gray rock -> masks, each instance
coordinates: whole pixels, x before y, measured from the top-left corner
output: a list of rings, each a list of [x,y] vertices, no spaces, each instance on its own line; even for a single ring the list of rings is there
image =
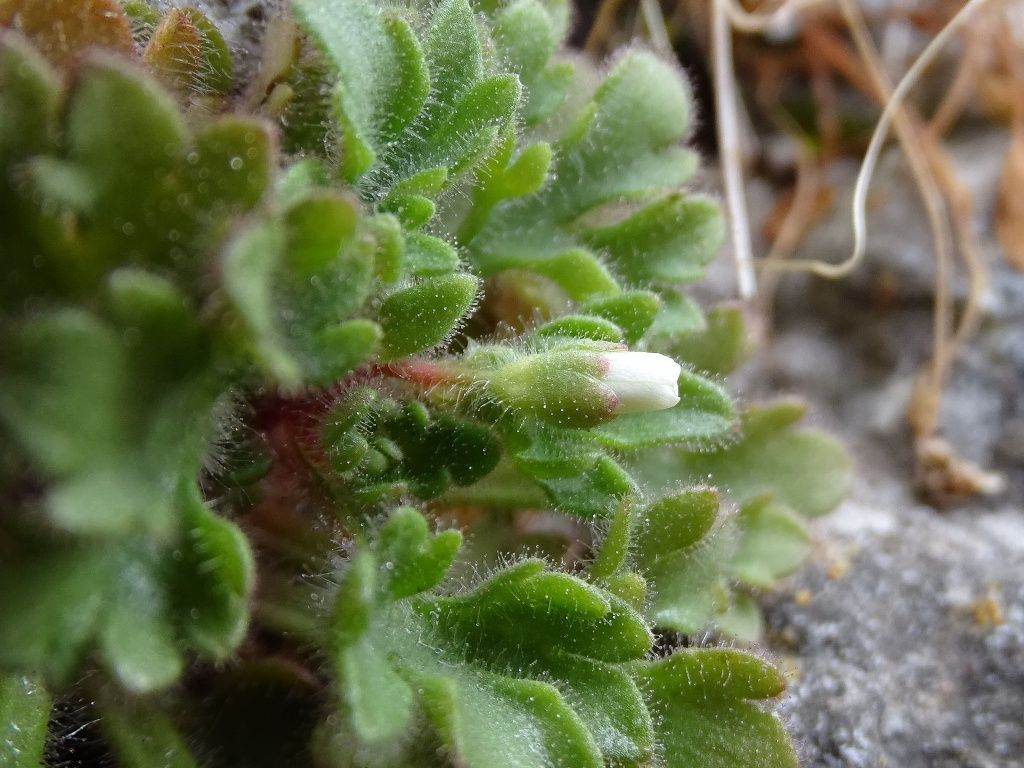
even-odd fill
[[[970,511],[943,517],[874,482],[883,494],[858,489],[854,498],[816,529],[820,544],[809,566],[768,601],[767,620],[774,649],[788,656],[795,673],[780,709],[808,766],[931,768],[1012,768],[1024,765],[1024,519],[1018,510],[1006,510],[980,518]]]
[[[1006,136],[993,132],[950,144],[952,154],[974,196],[991,277],[982,328],[954,366],[940,412],[940,430],[961,456],[1003,473],[1009,483],[1003,495],[943,512],[922,505],[912,493],[913,453],[905,415],[916,373],[931,353],[931,250],[914,194],[892,157],[884,162],[875,188],[885,191],[885,204],[870,213],[871,247],[864,267],[849,281],[834,283],[802,276],[785,279],[778,296],[773,340],[737,377],[742,390],[751,398],[796,391],[809,400],[813,420],[837,433],[848,445],[858,465],[850,498],[836,513],[813,524],[817,548],[808,566],[767,599],[768,646],[794,671],[781,711],[809,768],[1024,768],[1024,276],[1008,266],[991,238],[993,190]],[[839,203],[833,216],[813,231],[797,256],[842,259],[850,247],[848,213]],[[880,271],[896,274],[896,293],[880,308],[874,296]],[[852,176],[852,167],[834,170],[838,180]],[[754,206],[767,195],[751,195]]]

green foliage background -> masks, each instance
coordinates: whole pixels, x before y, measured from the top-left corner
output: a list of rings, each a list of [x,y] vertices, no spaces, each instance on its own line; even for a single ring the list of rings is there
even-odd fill
[[[291,14],[268,23],[259,72],[243,83],[220,32],[200,11],[99,0],[0,2],[0,433],[0,722],[0,764],[21,767],[67,758],[55,724],[78,701],[99,726],[105,750],[126,768],[205,766],[787,766],[797,762],[779,721],[759,703],[783,690],[780,673],[753,654],[687,642],[703,629],[746,640],[761,634],[754,594],[796,568],[809,547],[804,518],[826,513],[842,498],[849,470],[844,452],[825,434],[795,427],[803,409],[790,401],[737,410],[718,380],[743,354],[740,313],[724,306],[704,314],[684,292],[722,243],[722,218],[714,200],[683,190],[699,161],[683,143],[694,113],[686,83],[674,66],[637,47],[600,68],[564,49],[570,9],[560,0],[401,2],[294,0]],[[667,410],[616,416],[600,407],[590,361],[629,348],[682,360],[679,405]],[[550,522],[531,536],[522,531],[531,518]]]

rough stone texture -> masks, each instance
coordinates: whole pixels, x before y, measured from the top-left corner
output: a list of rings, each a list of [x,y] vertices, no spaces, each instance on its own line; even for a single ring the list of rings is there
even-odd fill
[[[862,481],[851,500],[817,529],[818,549],[807,568],[769,601],[770,645],[787,659],[794,676],[781,708],[808,766],[1008,768],[1024,765],[1024,590],[1021,568],[1024,557],[1024,521],[1018,511],[938,517],[934,511],[897,496],[868,491]],[[874,478],[877,488],[893,483],[892,478]]]
[[[1017,768],[1024,765],[1024,276],[1008,267],[988,234],[984,245],[992,275],[983,328],[956,365],[941,411],[941,431],[961,455],[1004,474],[1008,488],[1002,495],[941,512],[922,504],[911,491],[913,460],[905,414],[914,374],[929,355],[931,340],[931,256],[913,193],[890,156],[874,185],[886,198],[870,219],[871,245],[866,262],[854,278],[839,284],[799,277],[787,280],[779,293],[774,341],[739,374],[741,389],[750,399],[793,390],[809,399],[813,420],[839,434],[851,448],[858,468],[850,498],[836,513],[814,524],[815,551],[807,567],[767,598],[768,646],[792,671],[792,682],[780,707],[808,767]],[[950,147],[977,204],[979,232],[991,233],[994,185],[1006,138],[994,133],[971,137]],[[801,255],[843,259],[850,244],[848,211],[840,201],[833,215],[806,238]],[[896,291],[882,305],[877,299],[877,281],[884,272]],[[834,170],[838,184],[852,176],[853,166]],[[769,197],[764,189],[753,194],[756,203]]]

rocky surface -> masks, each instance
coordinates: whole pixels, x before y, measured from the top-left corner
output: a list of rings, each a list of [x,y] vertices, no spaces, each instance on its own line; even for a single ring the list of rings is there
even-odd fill
[[[809,399],[816,422],[839,434],[850,447],[858,467],[850,497],[838,511],[814,524],[815,552],[806,568],[767,599],[768,646],[790,670],[791,683],[781,709],[808,767],[1017,768],[1024,765],[1024,275],[1012,270],[988,235],[983,243],[991,277],[982,329],[956,364],[941,410],[941,430],[960,455],[1003,474],[1007,488],[1001,495],[940,510],[921,504],[912,491],[913,458],[905,415],[914,375],[930,353],[932,260],[913,193],[894,158],[887,160],[875,185],[885,200],[870,217],[871,243],[866,263],[853,279],[839,284],[799,277],[787,281],[779,292],[774,339],[739,375],[750,398],[794,390]],[[979,232],[992,232],[994,181],[1005,149],[1005,135],[990,132],[959,141],[950,148],[975,199]],[[799,256],[844,258],[850,243],[848,211],[839,200],[833,214],[809,235]],[[855,169],[837,167],[837,193]],[[877,299],[880,279],[886,280],[885,302]]]

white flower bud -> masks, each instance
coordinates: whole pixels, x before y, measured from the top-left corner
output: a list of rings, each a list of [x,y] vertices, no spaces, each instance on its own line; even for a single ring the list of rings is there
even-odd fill
[[[669,357],[657,353],[626,351],[608,351],[601,354],[602,383],[613,391],[618,401],[614,413],[619,414],[662,410],[673,407],[679,402],[678,381],[682,367]]]

